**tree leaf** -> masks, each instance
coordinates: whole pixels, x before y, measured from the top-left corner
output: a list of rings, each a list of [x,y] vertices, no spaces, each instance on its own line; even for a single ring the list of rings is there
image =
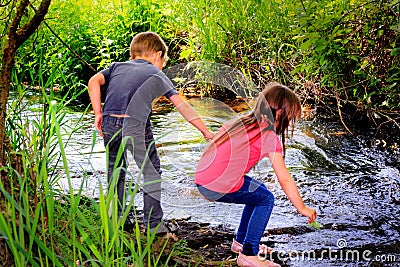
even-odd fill
[[[312,221],[314,222],[308,223],[308,226],[310,226],[318,230],[319,230],[324,227],[323,226],[323,225],[316,220]]]

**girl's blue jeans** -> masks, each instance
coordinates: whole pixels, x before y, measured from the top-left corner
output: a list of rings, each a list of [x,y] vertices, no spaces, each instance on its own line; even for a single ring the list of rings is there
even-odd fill
[[[244,204],[241,220],[236,235],[236,241],[243,244],[243,254],[249,256],[254,256],[258,254],[260,241],[269,220],[274,204],[274,196],[266,187],[263,183],[245,175],[244,178],[244,184],[238,191],[231,193],[220,193],[209,190],[202,186],[198,185],[199,191],[208,199],[219,202],[242,204]]]

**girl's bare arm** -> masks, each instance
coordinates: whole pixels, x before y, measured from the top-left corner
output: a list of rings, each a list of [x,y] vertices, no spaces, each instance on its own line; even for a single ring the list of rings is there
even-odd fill
[[[295,182],[288,171],[284,161],[283,155],[280,153],[270,153],[269,155],[272,166],[277,176],[279,182],[282,188],[289,199],[294,206],[298,211],[301,214],[308,217],[310,219],[307,221],[311,222],[315,220],[317,215],[315,209],[308,207],[304,204],[303,200],[299,193],[297,186]]]

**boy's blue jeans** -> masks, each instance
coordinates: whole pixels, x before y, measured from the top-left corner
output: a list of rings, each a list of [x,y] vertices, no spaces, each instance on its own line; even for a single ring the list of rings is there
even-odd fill
[[[163,212],[160,201],[161,197],[161,177],[160,160],[158,156],[150,124],[149,123],[141,122],[131,118],[121,118],[104,115],[102,121],[102,130],[104,134],[104,145],[108,147],[108,184],[110,185],[113,179],[117,179],[116,186],[120,206],[119,211],[123,209],[122,204],[124,203],[125,191],[125,182],[127,163],[126,157],[128,149],[132,153],[135,161],[141,171],[144,180],[143,189],[143,200],[144,204],[143,211],[144,212],[143,221],[145,225],[149,224],[150,228],[156,227],[160,222],[163,216]],[[117,156],[124,136],[128,137],[127,145],[123,151],[123,155],[117,164]],[[118,170],[119,174],[117,178]]]
[[[209,190],[202,186],[198,185],[199,192],[207,198],[214,201],[221,202],[241,204],[245,204],[242,215],[239,227],[237,231],[236,238],[237,242],[243,244],[243,254],[249,256],[254,256],[258,254],[259,250],[259,244],[268,222],[274,205],[274,196],[266,187],[263,183],[245,175],[244,178],[244,184],[238,191],[231,193],[220,193]]]

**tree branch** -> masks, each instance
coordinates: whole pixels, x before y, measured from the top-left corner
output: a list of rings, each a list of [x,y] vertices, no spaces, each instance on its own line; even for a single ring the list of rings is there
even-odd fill
[[[337,102],[338,113],[339,113],[340,120],[342,124],[348,132],[352,135],[354,135],[354,134],[347,126],[343,119],[342,113],[341,110],[341,106],[339,96],[338,90],[337,89],[335,85],[335,95]]]
[[[45,15],[46,15],[51,2],[51,0],[43,0],[35,14],[30,21],[21,27],[17,32],[18,37],[17,42],[17,47],[18,47],[30,37],[37,29],[44,19]],[[23,0],[24,2],[28,2],[27,0]]]
[[[57,35],[54,31],[46,22],[47,21],[43,21],[43,23],[47,26],[50,31],[65,47],[76,57],[81,61],[90,69],[95,73],[97,72],[97,70],[85,60],[71,48],[68,44],[63,41],[59,35]]]
[[[17,8],[17,11],[12,23],[10,27],[10,29],[9,33],[14,35],[15,34],[16,34],[18,27],[21,21],[27,6],[28,6],[29,2],[29,0],[22,0]]]

